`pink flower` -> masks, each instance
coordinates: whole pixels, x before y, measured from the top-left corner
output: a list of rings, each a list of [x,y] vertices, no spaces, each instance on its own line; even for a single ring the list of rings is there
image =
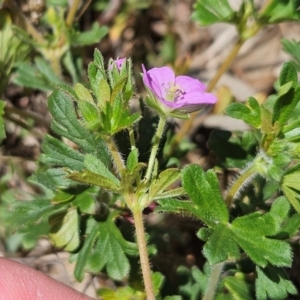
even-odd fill
[[[113,61],[112,62],[109,67],[110,70],[112,70],[113,66],[114,63],[116,65],[118,70],[120,71],[123,65],[126,61],[126,58],[120,58],[118,59],[117,59]]]
[[[164,107],[160,107],[162,111],[166,112],[166,111],[178,113],[189,113],[200,109],[207,105],[215,104],[217,100],[213,94],[205,92],[206,86],[198,80],[187,76],[177,76],[176,78],[172,69],[168,67],[153,68],[148,71],[147,72],[143,64],[142,66],[143,72],[143,81],[148,90],[152,93],[156,101],[159,106],[163,105]],[[153,108],[153,102],[151,106]]]

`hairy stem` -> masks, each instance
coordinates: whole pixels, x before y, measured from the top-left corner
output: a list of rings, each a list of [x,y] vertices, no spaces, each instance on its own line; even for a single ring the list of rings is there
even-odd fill
[[[130,142],[131,147],[131,151],[132,150],[136,149],[135,137],[134,136],[134,131],[132,127],[131,127],[128,129]]]
[[[161,139],[164,131],[164,129],[166,122],[166,118],[164,117],[160,117],[160,118],[157,129],[156,134],[155,134],[152,148],[150,156],[146,173],[145,178],[145,182],[149,181],[151,178],[156,157],[160,142]]]
[[[138,205],[136,208],[133,208],[132,211],[135,224],[136,239],[137,241],[139,252],[141,268],[143,277],[146,295],[147,300],[155,300],[155,298],[153,286],[151,276],[151,272],[149,260],[148,256],[147,245],[145,235],[145,231],[142,212]]]
[[[226,71],[237,55],[244,42],[244,40],[239,39],[233,47],[232,49],[226,58],[223,62],[218,69],[216,73],[210,81],[207,87],[207,92],[211,92],[214,88],[218,82],[221,77]],[[196,112],[190,115],[192,116],[187,120],[184,123],[177,134],[176,134],[171,142],[169,149],[169,155],[173,153],[174,149],[176,149],[184,137],[188,136],[188,132],[189,132],[192,126],[194,121],[198,116],[198,112]]]
[[[224,264],[225,263],[220,263],[212,266],[210,275],[205,292],[204,297],[203,296],[202,300],[213,300],[217,289],[220,277]]]
[[[227,193],[227,197],[226,195],[225,201],[228,207],[229,207],[240,191],[251,178],[257,173],[256,168],[254,163],[253,165],[252,165],[240,174],[240,175],[233,183]]]
[[[116,167],[119,174],[121,176],[122,169],[123,171],[125,167],[124,162],[120,153],[113,139],[113,137],[108,137],[105,141],[109,151],[111,154]]]

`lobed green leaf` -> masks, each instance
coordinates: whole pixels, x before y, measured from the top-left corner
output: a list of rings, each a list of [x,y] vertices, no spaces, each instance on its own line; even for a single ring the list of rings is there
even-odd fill
[[[183,169],[182,174],[182,178],[183,186],[189,196],[193,202],[196,210],[198,211],[197,216],[209,226],[214,227],[219,223],[227,223],[229,218],[228,210],[219,190],[219,185],[218,180],[215,173],[210,170],[205,173],[199,166],[195,165],[189,165]]]
[[[242,120],[246,123],[254,127],[255,128],[259,128],[261,123],[259,106],[256,100],[257,99],[250,97],[249,102],[250,108],[244,104],[240,103],[233,103],[229,105],[226,109],[226,114],[233,118],[240,119]]]
[[[121,280],[128,275],[130,269],[130,265],[125,253],[136,255],[137,251],[136,245],[125,240],[112,219],[108,218],[107,220],[97,223],[93,220],[92,224],[92,228],[90,233],[86,239],[83,246],[78,255],[78,260],[76,264],[74,274],[77,280],[81,281],[83,278],[83,272],[86,271],[97,273],[105,266],[108,274],[112,279]]]
[[[210,237],[204,246],[203,253],[208,260],[210,264],[216,264],[229,259],[235,258],[239,258],[240,254],[239,247],[235,241],[232,237],[232,233],[231,229],[228,225],[224,224],[219,224],[215,229]]]
[[[54,165],[68,168],[79,171],[83,169],[84,165],[83,161],[84,159],[84,155],[68,146],[61,141],[49,135],[46,135],[42,144],[42,149],[45,153],[40,155],[40,161],[49,165]]]
[[[210,25],[214,23],[221,22],[228,22],[232,21],[235,16],[235,14],[227,0],[198,0],[194,5],[194,11],[192,17],[194,21],[198,22],[201,26],[205,26]]]
[[[63,248],[67,251],[73,251],[77,249],[80,243],[79,230],[79,217],[76,209],[69,209],[68,211],[64,211],[50,216],[49,221],[51,227],[49,236],[51,240],[55,245],[56,247]]]
[[[50,200],[36,199],[37,200],[23,201],[17,201],[12,204],[10,208],[13,213],[10,218],[9,222],[14,230],[18,229],[24,226],[31,224],[38,224],[44,216],[48,216],[50,212],[52,212],[54,208]]]
[[[297,291],[295,287],[292,282],[288,279],[287,275],[283,269],[274,267],[269,265],[265,268],[256,267],[257,279],[256,277],[255,285],[256,295],[256,299],[261,300],[265,300],[269,299],[274,300],[287,299],[289,294],[297,294]]]

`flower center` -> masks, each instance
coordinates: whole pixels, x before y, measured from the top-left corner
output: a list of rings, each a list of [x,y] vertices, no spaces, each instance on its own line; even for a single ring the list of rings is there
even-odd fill
[[[175,85],[174,83],[169,83],[167,87],[166,85],[164,88],[166,93],[165,99],[170,102],[176,102],[176,99],[182,95],[184,94],[184,90],[178,85]]]

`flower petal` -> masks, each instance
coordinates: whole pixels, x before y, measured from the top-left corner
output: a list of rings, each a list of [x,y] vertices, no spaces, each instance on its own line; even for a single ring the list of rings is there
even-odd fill
[[[147,72],[143,64],[142,66],[144,75],[143,78],[144,83],[153,93],[161,98],[165,98],[168,87],[175,82],[175,75],[172,69],[168,67],[163,67],[150,69]]]
[[[192,78],[188,76],[177,76],[175,80],[175,84],[179,86],[187,93],[195,92],[200,93],[205,91],[206,90],[206,86],[203,83],[196,79]]]
[[[215,104],[217,101],[217,99],[213,94],[209,93],[203,93],[191,92],[193,93],[189,93],[185,94],[178,99],[177,103],[180,103],[181,105],[190,104]]]

